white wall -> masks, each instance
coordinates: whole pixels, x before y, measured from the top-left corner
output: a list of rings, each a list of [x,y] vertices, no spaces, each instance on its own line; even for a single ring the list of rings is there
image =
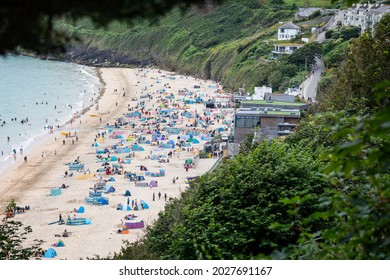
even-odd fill
[[[279,27],[278,32],[278,40],[290,40],[296,37],[296,36],[299,32],[299,30],[297,29],[280,29]],[[281,32],[282,30],[284,31],[283,33]]]

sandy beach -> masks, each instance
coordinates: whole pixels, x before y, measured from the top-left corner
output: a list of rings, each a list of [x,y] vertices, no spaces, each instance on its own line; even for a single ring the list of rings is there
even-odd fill
[[[177,94],[184,88],[203,96],[203,100],[222,97],[217,83],[210,81],[206,81],[153,69],[100,68],[100,76],[104,86],[96,104],[63,127],[56,129],[31,150],[26,152],[27,160],[19,159],[0,175],[0,218],[4,217],[4,208],[13,198],[18,206],[30,205],[30,209],[21,214],[16,214],[14,219],[32,227],[33,232],[28,236],[29,240],[39,239],[44,240],[43,249],[54,248],[57,253],[56,259],[70,259],[74,260],[97,256],[106,257],[120,251],[123,240],[134,241],[144,235],[144,229],[131,229],[128,234],[118,234],[117,230],[122,228],[123,223],[144,221],[146,226],[152,224],[169,199],[179,196],[188,186],[187,177],[198,176],[208,171],[216,163],[217,157],[201,159],[191,168],[186,171],[184,163],[186,159],[195,159],[208,139],[202,141],[199,133],[204,134],[222,127],[226,130],[233,117],[231,109],[211,109],[207,111],[214,123],[205,128],[192,126],[197,115],[204,120],[206,107],[203,103],[185,104],[183,98],[189,99],[194,97]],[[172,120],[156,124],[155,120],[163,118],[156,113],[161,109],[174,109],[177,114],[176,124],[172,127],[182,129],[182,132],[192,131],[199,143],[192,143],[180,148],[169,149],[160,145],[167,142],[168,138],[175,142],[179,140],[177,134],[170,134],[161,130]],[[102,161],[98,162],[97,150],[111,149],[108,155],[130,160],[130,164],[121,164],[120,174],[114,175],[96,171],[104,166]],[[114,192],[102,194],[110,200],[108,205],[90,205],[85,200],[97,182],[107,180],[112,177],[116,180],[106,182],[115,188]],[[157,187],[136,187],[135,183],[124,176],[124,171],[144,176],[144,182],[157,181]],[[125,205],[135,199],[145,201],[150,208],[137,211],[125,211],[117,210],[119,204]],[[81,217],[90,219],[92,224],[75,226],[57,223],[49,224],[58,220],[60,213],[64,221],[68,218]],[[111,146],[131,148],[136,143],[145,150],[119,154]],[[73,163],[77,157],[84,166],[84,171],[70,171],[67,163]],[[153,141],[151,132],[159,127],[165,139],[158,142]],[[150,174],[140,170],[141,165],[147,167],[148,172],[157,173],[163,168],[165,176],[151,178]],[[70,187],[61,189],[61,195],[51,195],[51,190],[63,184]],[[145,104],[140,117],[128,116],[133,112],[141,112],[140,101]],[[63,248],[51,246],[60,239],[66,244]],[[123,216],[133,214],[137,216],[133,221],[126,221]],[[140,143],[136,140],[139,135],[152,143]],[[74,213],[81,205],[86,209],[84,213]],[[68,237],[61,237],[65,229],[72,234]],[[125,124],[114,126],[121,116]],[[192,113],[193,117],[182,116],[184,111]],[[74,173],[72,177],[65,177],[65,171]],[[127,189],[132,193],[130,197],[123,196]],[[175,97],[170,100],[166,97],[172,93]],[[157,154],[160,160],[152,159]],[[71,137],[67,137],[65,132],[70,133]],[[104,158],[108,154],[99,154]],[[173,177],[179,178],[173,183]],[[122,135],[118,139],[114,135]],[[171,150],[172,156],[167,156]],[[142,118],[149,116],[149,120]]]

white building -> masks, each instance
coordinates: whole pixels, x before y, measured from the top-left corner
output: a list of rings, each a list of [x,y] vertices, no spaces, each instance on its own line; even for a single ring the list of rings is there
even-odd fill
[[[274,44],[274,50],[271,52],[273,53],[275,58],[279,58],[282,54],[291,54],[296,50],[304,46],[303,44],[294,43],[286,42],[287,43],[282,43]]]
[[[265,96],[268,94],[272,94],[272,88],[263,85],[262,87],[255,87],[254,90],[254,94],[252,95],[250,99],[253,100],[265,100]]]
[[[300,32],[300,27],[296,25],[291,22],[287,22],[279,27],[278,30],[278,40],[290,40],[296,37]]]
[[[353,26],[360,27],[362,33],[368,30],[372,31],[377,23],[381,20],[384,14],[390,13],[390,5],[376,4],[372,4],[369,3],[365,4],[355,4],[351,7],[346,10],[342,21],[342,25]]]

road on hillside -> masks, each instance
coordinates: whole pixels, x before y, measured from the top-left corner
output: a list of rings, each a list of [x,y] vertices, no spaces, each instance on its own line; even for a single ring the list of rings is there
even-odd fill
[[[322,73],[325,69],[323,59],[316,57],[316,67],[312,69],[310,75],[300,86],[301,96],[306,100],[310,102],[315,102],[316,100],[317,86],[320,79]],[[323,28],[323,31],[317,35],[316,40],[318,42],[321,44],[325,41],[325,32],[330,29],[336,29],[338,21],[342,21],[345,12],[341,10],[329,20]]]
[[[323,31],[317,35],[316,39],[319,43],[323,43],[325,39],[325,32],[330,29],[333,29],[337,28],[337,22],[342,22],[344,14],[344,12],[345,11],[341,10],[329,20],[322,29]]]
[[[324,64],[322,59],[317,57],[316,58],[316,65],[311,72],[310,77],[309,77],[301,84],[300,88],[302,89],[302,93],[301,93],[303,98],[308,101],[315,102],[316,100],[317,87],[318,83],[321,78],[321,75],[324,71]]]

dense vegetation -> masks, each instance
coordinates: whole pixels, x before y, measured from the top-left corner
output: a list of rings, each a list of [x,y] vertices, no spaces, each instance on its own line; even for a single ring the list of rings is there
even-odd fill
[[[275,91],[283,91],[289,87],[299,85],[306,75],[301,60],[291,61],[286,59],[281,62],[273,60],[271,51],[276,38],[278,23],[293,20],[293,15],[298,8],[294,3],[288,4],[278,0],[261,1],[257,0],[244,0],[240,1],[228,1],[223,5],[206,11],[194,8],[189,11],[185,16],[178,10],[173,11],[156,25],[141,22],[135,25],[130,26],[120,23],[112,23],[105,29],[98,29],[88,20],[79,21],[76,25],[72,25],[67,22],[58,22],[58,26],[66,30],[74,36],[80,37],[84,42],[79,45],[72,44],[68,52],[68,58],[85,63],[97,65],[112,66],[132,64],[139,64],[143,65],[154,64],[162,68],[209,79],[218,80],[228,88],[236,90],[245,86],[246,91],[252,91],[254,86],[271,85]],[[304,34],[297,39],[297,44],[302,37],[311,37],[311,26],[321,25],[326,20],[320,18],[314,23],[307,23],[301,22]],[[314,53],[310,52],[308,56],[309,61],[313,60]],[[303,51],[307,50],[312,48],[306,47]]]
[[[374,35],[364,34],[347,48],[347,55],[335,75],[330,88],[324,93],[323,100],[312,110],[313,114],[302,120],[296,132],[285,140],[276,140],[253,145],[249,141],[236,158],[227,160],[213,173],[201,176],[179,199],[172,200],[164,211],[160,213],[155,225],[146,229],[146,237],[134,244],[127,244],[116,258],[121,259],[242,259],[265,258],[307,259],[390,259],[390,249],[388,239],[390,232],[390,173],[390,108],[389,104],[390,74],[388,35],[390,31],[390,16],[386,16],[378,26]]]
[[[34,256],[40,249],[40,247],[43,242],[42,240],[34,240],[32,245],[28,246],[24,243],[27,238],[27,235],[32,232],[31,226],[24,226],[21,222],[12,220],[7,216],[5,216],[0,223],[0,260],[27,260]],[[4,213],[14,213],[16,208],[16,204],[13,200],[7,206]]]

